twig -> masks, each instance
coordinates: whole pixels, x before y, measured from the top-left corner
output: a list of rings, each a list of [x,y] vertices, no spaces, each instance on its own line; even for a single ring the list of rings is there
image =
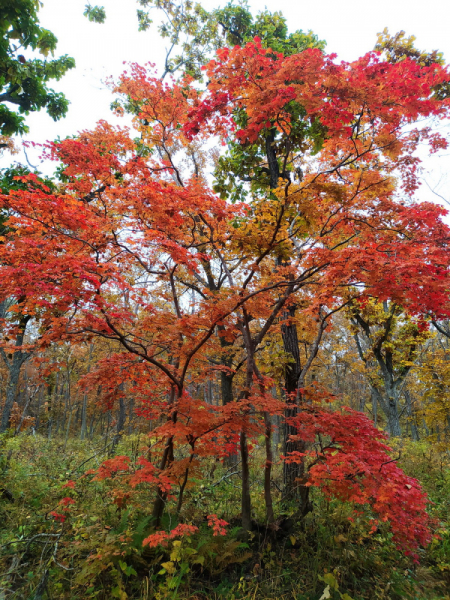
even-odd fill
[[[234,475],[239,475],[240,473],[240,471],[234,471],[234,472],[227,474],[226,474],[220,479],[215,483],[210,486],[212,488],[218,485],[230,477]]]
[[[400,460],[401,456],[401,450],[399,453],[399,456],[396,458],[383,463],[381,465],[379,469],[379,472],[381,472],[382,467],[393,462]]]
[[[0,545],[0,549],[6,548],[7,546],[18,543],[26,543],[30,544],[38,538],[43,537],[58,537],[61,535],[59,534],[51,534],[41,533],[32,537],[32,538],[20,540],[14,540],[7,543],[1,546]]]

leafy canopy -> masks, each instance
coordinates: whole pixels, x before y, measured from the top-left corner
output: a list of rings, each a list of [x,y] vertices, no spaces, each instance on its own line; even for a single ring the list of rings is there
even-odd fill
[[[68,101],[64,94],[53,91],[48,85],[51,79],[59,80],[67,71],[75,66],[75,60],[67,55],[48,60],[49,55],[54,56],[57,43],[57,39],[53,33],[40,26],[38,16],[40,4],[39,0],[0,0],[0,134],[9,136],[17,133],[21,134],[27,131],[24,115],[45,108],[47,113],[56,121],[65,116],[68,109]],[[23,53],[28,50],[37,51],[43,58],[26,58]],[[13,107],[19,108],[17,113]]]

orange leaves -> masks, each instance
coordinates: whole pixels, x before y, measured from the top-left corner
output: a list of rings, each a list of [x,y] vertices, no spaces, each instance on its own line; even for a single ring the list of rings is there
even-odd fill
[[[151,146],[156,144],[173,146],[179,143],[186,144],[186,139],[181,135],[180,128],[187,121],[188,113],[197,97],[197,93],[194,87],[190,86],[191,80],[187,77],[179,84],[174,82],[168,84],[164,83],[158,78],[151,75],[147,69],[136,64],[130,64],[131,71],[123,73],[118,83],[111,85],[113,92],[125,95],[135,104],[138,112],[135,122],[136,126],[141,132],[145,141]]]
[[[186,524],[178,524],[174,529],[169,532],[159,531],[149,536],[143,541],[143,545],[149,545],[150,548],[155,547],[159,545],[166,546],[169,540],[172,540],[178,537],[190,536],[194,534],[199,529],[195,526]]]
[[[133,168],[133,163],[127,163],[127,156],[135,150],[135,143],[130,139],[128,127],[123,129],[109,125],[106,121],[100,121],[94,131],[82,131],[77,138],[64,140],[60,142],[47,145],[47,156],[53,160],[61,160],[65,165],[64,174],[69,180],[67,188],[84,196],[101,187],[115,186],[123,173]]]
[[[215,536],[222,535],[226,535],[226,530],[225,528],[229,523],[224,520],[219,518],[216,514],[212,514],[207,516],[208,524],[213,530],[213,535]]]

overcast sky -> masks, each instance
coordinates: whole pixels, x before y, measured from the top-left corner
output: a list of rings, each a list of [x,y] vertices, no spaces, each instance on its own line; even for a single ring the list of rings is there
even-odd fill
[[[68,54],[76,59],[76,67],[59,82],[51,83],[54,89],[65,93],[71,103],[67,118],[56,123],[43,112],[31,114],[26,118],[31,131],[25,138],[39,142],[72,135],[80,130],[92,128],[100,118],[115,122],[109,107],[113,97],[103,82],[107,76],[118,76],[124,68],[123,61],[132,61],[141,64],[151,62],[161,65],[164,55],[164,43],[158,36],[155,25],[147,32],[137,32],[136,0],[92,0],[92,4],[103,4],[108,15],[104,25],[90,23],[82,14],[87,0],[44,0],[44,5],[40,12],[41,25],[51,30],[59,39],[57,55]],[[372,49],[379,33],[387,26],[392,34],[402,29],[417,37],[416,45],[421,49],[443,51],[446,59],[450,61],[450,2],[446,0],[429,0],[425,3],[409,0],[307,0],[268,0],[263,3],[254,0],[249,3],[255,13],[267,7],[271,11],[281,10],[287,18],[289,30],[311,30],[327,42],[327,52],[337,52],[339,59],[350,61]],[[450,200],[450,150],[441,156],[425,163],[427,171],[426,179],[433,188]],[[438,200],[424,186],[420,194],[422,198]],[[208,9],[226,4],[208,0],[202,3]],[[30,151],[29,157],[32,164],[39,165],[37,154]],[[0,166],[7,166],[11,159],[5,156],[0,161]],[[23,162],[24,156],[14,157]],[[159,17],[155,12],[155,24]],[[444,128],[450,133],[448,125]]]

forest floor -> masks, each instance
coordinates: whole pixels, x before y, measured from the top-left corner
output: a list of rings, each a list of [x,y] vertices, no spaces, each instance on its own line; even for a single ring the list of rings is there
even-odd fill
[[[419,551],[419,565],[396,549],[386,524],[371,532],[371,514],[362,507],[356,515],[352,505],[336,501],[327,501],[317,489],[312,491],[313,511],[300,523],[289,518],[295,511],[295,505],[283,505],[280,492],[281,474],[275,469],[273,494],[279,529],[269,532],[261,525],[264,521],[262,468],[258,468],[258,447],[255,451],[251,485],[255,529],[244,542],[238,520],[240,509],[239,466],[228,469],[218,462],[212,462],[194,474],[193,485],[186,490],[184,506],[178,518],[170,502],[161,528],[172,529],[180,522],[195,524],[199,531],[192,536],[170,541],[167,547],[150,548],[141,544],[150,532],[152,493],[144,484],[131,489],[120,474],[97,482],[85,471],[97,468],[107,456],[108,448],[102,440],[52,439],[24,434],[14,437],[5,434],[0,440],[0,598],[10,600],[127,600],[173,600],[266,599],[289,600],[369,600],[384,599],[439,600],[450,599],[450,468],[447,452],[440,453],[429,444],[403,441],[400,465],[408,474],[419,479],[432,501],[430,511],[435,520],[435,537],[429,547]],[[139,455],[145,436],[123,436],[116,454],[129,456],[132,463]],[[206,517],[214,513],[229,523],[226,535],[214,536]]]

